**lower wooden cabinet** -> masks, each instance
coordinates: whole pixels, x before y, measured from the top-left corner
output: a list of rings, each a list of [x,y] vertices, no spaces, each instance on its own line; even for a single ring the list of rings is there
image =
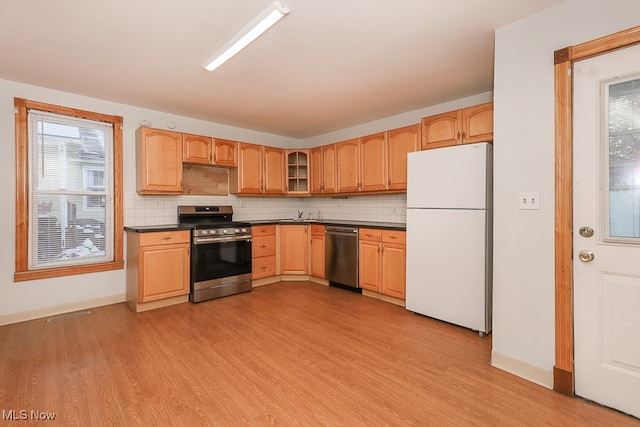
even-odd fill
[[[276,275],[276,225],[262,225],[252,227],[252,279],[260,279]]]
[[[310,228],[311,232],[310,247],[310,276],[325,279],[325,225],[311,225]]]
[[[359,284],[361,288],[386,295],[401,299],[405,299],[406,271],[405,263],[406,257],[406,232],[402,231],[360,228],[359,233]]]
[[[179,231],[135,232],[129,231],[127,235],[127,303],[136,312],[187,301],[190,288],[190,230],[181,230]]]
[[[281,268],[281,274],[308,274],[308,264],[307,245],[308,245],[307,232],[308,226],[305,224],[297,224],[293,225],[280,225],[280,232]]]

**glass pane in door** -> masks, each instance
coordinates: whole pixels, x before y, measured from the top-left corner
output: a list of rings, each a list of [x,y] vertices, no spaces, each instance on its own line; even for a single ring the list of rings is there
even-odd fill
[[[608,191],[605,192],[606,204],[608,211],[607,235],[603,240],[633,243],[640,243],[640,86],[640,77],[621,82],[616,81],[609,83],[606,87],[606,127],[608,146],[608,155],[603,156],[606,162],[605,167],[605,174]]]

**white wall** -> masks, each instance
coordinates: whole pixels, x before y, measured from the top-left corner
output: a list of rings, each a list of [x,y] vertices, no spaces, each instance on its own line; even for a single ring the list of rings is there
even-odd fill
[[[577,44],[640,24],[640,3],[636,0],[569,0],[559,5],[497,30],[496,35],[494,96],[495,107],[494,179],[494,269],[493,364],[548,387],[552,387],[552,371],[554,364],[554,107],[553,51]],[[518,211],[518,193],[539,190],[541,205],[540,211]]]

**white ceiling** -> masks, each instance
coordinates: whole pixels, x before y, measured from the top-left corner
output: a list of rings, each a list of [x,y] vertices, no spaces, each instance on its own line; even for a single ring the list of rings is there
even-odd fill
[[[393,115],[492,90],[494,29],[556,4],[563,0],[282,0],[292,12],[239,55],[210,74],[200,66],[268,5],[272,0],[107,0],[22,0],[3,3],[0,18],[0,78],[295,138],[306,138]]]

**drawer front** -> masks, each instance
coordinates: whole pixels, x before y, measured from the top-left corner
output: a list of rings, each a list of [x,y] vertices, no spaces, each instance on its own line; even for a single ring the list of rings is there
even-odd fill
[[[190,230],[182,230],[178,231],[149,232],[140,233],[140,246],[146,246],[181,243],[190,243]]]
[[[406,232],[402,231],[390,230],[382,230],[382,243],[389,243],[406,244]]]
[[[311,225],[311,234],[314,235],[324,235],[325,233],[325,226],[323,225],[313,224],[315,225]]]
[[[276,256],[268,256],[266,257],[254,258],[252,261],[252,278],[257,279],[274,276],[276,275]]]
[[[381,239],[382,230],[378,229],[374,229],[360,228],[359,231],[359,240],[376,241],[378,242],[382,240]]]
[[[276,240],[275,236],[260,236],[262,235],[256,236],[254,234],[252,244],[252,258],[256,258],[268,256],[275,256],[276,252]]]
[[[262,225],[252,226],[252,236],[275,235],[276,226],[273,224],[269,225]]]

